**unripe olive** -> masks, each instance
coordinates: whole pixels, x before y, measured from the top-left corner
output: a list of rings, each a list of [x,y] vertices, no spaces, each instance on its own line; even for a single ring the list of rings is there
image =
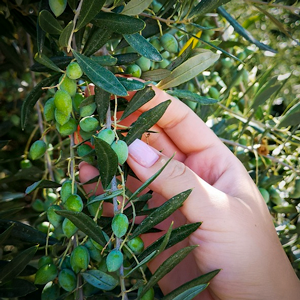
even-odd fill
[[[53,282],[48,282],[44,287],[41,293],[41,300],[49,300],[58,299],[60,294],[59,287],[58,285]]]
[[[163,51],[161,54],[162,57],[166,59],[168,59],[170,57],[170,53],[167,51]]]
[[[84,96],[82,94],[78,93],[76,93],[75,96],[74,95],[72,102],[73,100],[73,107],[76,112],[79,112],[80,108],[80,105],[84,98]]]
[[[55,111],[55,119],[57,123],[57,124],[62,126],[63,125],[67,123],[70,119],[71,117],[70,113],[66,113],[62,111],[61,111],[56,108]],[[58,128],[58,127],[57,125],[57,130]]]
[[[226,68],[230,68],[233,64],[233,62],[231,58],[227,57],[222,59],[221,60],[221,64]]]
[[[128,157],[128,147],[126,143],[127,142],[121,141],[123,140],[119,140],[117,141],[112,143],[111,148],[114,150],[117,155],[119,164],[123,164],[126,160]]]
[[[58,123],[56,123],[56,128],[61,135],[63,136],[67,136],[73,134],[77,129],[77,123],[75,119],[71,118],[65,123],[66,124],[61,125]]]
[[[93,131],[89,132],[83,131],[85,130],[80,129],[79,133],[83,140],[88,140],[92,138],[94,134],[94,133]]]
[[[73,270],[75,273],[79,273],[82,270],[86,270],[88,267],[90,259],[90,255],[89,252],[87,248],[81,245],[79,245],[72,251],[70,259],[71,266]]]
[[[115,215],[112,221],[112,229],[115,236],[119,238],[123,237],[126,233],[128,228],[129,222],[127,216],[124,214],[120,213],[120,214]]]
[[[160,10],[163,5],[160,3],[154,0],[152,3],[152,10],[156,13]]]
[[[71,97],[68,92],[67,92],[63,90],[57,90],[54,96],[54,102],[57,109],[65,114],[69,114],[72,110],[72,101]]]
[[[57,267],[52,263],[44,265],[40,268],[39,268],[36,274],[34,283],[37,284],[45,284],[55,279],[57,275]]]
[[[81,129],[86,132],[91,132],[95,130],[96,130],[99,125],[99,123],[97,119],[93,117],[89,116],[82,118],[79,124]]]
[[[105,129],[101,131],[100,131],[97,136],[97,137],[111,145],[115,139],[115,132],[111,129]]]
[[[177,53],[178,51],[178,43],[176,39],[172,34],[168,33],[165,33],[160,39],[162,45],[165,50],[171,53]]]
[[[29,152],[29,156],[30,156],[32,160],[35,160],[43,156],[46,151],[47,147],[46,143],[44,141],[40,140],[36,141],[31,145]]]
[[[151,61],[147,58],[142,56],[142,57],[139,58],[136,62],[136,64],[140,67],[143,72],[148,71],[150,69],[151,65]]]
[[[78,228],[68,219],[66,217],[63,222],[62,227],[63,232],[67,238],[71,238],[77,231]]]
[[[150,37],[150,42],[152,45],[153,46],[157,49],[156,50],[160,51],[162,50],[162,46],[160,40],[159,41],[158,37],[152,37],[151,39]]]
[[[55,106],[54,99],[55,98],[51,98],[47,100],[44,106],[44,116],[46,121],[50,121],[54,119]]]
[[[44,210],[44,202],[40,199],[36,199],[31,205],[34,210],[38,212],[43,212]]]
[[[57,199],[58,198],[56,194],[53,192],[48,192],[46,196],[46,201],[48,201],[52,203],[54,203]]]
[[[65,208],[72,211],[76,211],[78,212],[82,211],[83,207],[83,202],[80,196],[76,194],[72,194],[74,195],[69,196],[67,200],[66,200],[64,204]]]
[[[108,271],[106,263],[106,260],[105,259],[101,260],[101,261],[98,266],[98,270],[103,272],[105,273],[109,272]]]
[[[170,63],[170,61],[164,58],[163,60],[159,62],[159,67],[162,69],[167,67]]]
[[[75,95],[77,91],[77,84],[75,80],[69,78],[69,77],[62,75],[60,79],[59,80],[59,84],[60,90],[63,90],[67,92],[71,97],[75,96]]]
[[[60,195],[62,202],[65,202],[72,194],[76,194],[77,192],[77,187],[75,183],[74,185],[74,189],[72,192],[72,182],[71,180],[68,180],[64,181],[61,188]]]
[[[268,191],[264,188],[259,187],[259,190],[263,197],[266,203],[268,203],[270,199],[270,195]]]
[[[20,164],[21,169],[28,169],[32,167],[32,164],[30,160],[26,159],[25,159],[21,161]]]
[[[67,67],[66,72],[67,76],[71,79],[79,79],[82,75],[83,73],[81,68],[77,62],[71,62]]]
[[[96,109],[96,105],[95,103],[91,103],[91,104],[80,107],[80,116],[81,118],[84,117],[92,115],[95,111]]]
[[[209,90],[209,92],[208,92],[211,97],[215,99],[219,99],[220,95],[219,91],[214,87],[210,87]]]
[[[138,299],[143,300],[153,300],[154,298],[154,290],[155,289],[151,288],[140,298]],[[143,287],[140,287],[138,290],[138,295],[140,295],[142,291]]]
[[[130,65],[126,68],[125,72],[126,74],[130,74],[134,77],[140,78],[142,73],[142,71],[140,67],[136,64],[131,64],[133,65]]]
[[[237,54],[237,58],[241,59],[239,60],[244,60],[247,56],[247,54],[243,51],[242,51]]]
[[[51,205],[47,210],[47,216],[50,223],[55,227],[56,227],[60,226],[64,218],[56,213],[55,211],[58,210],[62,210],[60,206],[56,205]]]
[[[106,263],[108,271],[109,272],[114,272],[118,270],[121,266],[123,263],[123,255],[121,251],[117,249],[113,249],[108,255],[106,259]]]
[[[141,253],[144,249],[144,244],[143,240],[139,237],[136,237],[132,239],[127,242],[127,246],[131,249],[133,253],[137,255]]]
[[[62,222],[59,226],[55,227],[54,231],[53,232],[52,237],[57,238],[55,239],[59,240],[65,237],[65,235],[62,228]]]
[[[43,256],[39,259],[38,264],[38,268],[40,268],[45,265],[49,264],[53,264],[53,259],[49,256]]]
[[[60,16],[64,11],[66,7],[67,3],[67,0],[49,0],[49,5],[52,11],[56,17]]]
[[[61,287],[65,290],[69,292],[70,292],[76,288],[77,282],[75,273],[72,270],[68,269],[62,269],[59,274],[58,277],[58,281]]]
[[[41,223],[40,223],[36,226],[37,230],[38,230],[46,234],[48,233],[48,228],[51,233],[52,231],[53,233],[54,229],[53,225],[46,221],[45,221]]]
[[[91,240],[92,239],[88,239],[85,244],[85,247],[89,250],[90,256],[92,259],[98,262],[100,262],[102,259],[101,251],[95,247],[95,246]]]

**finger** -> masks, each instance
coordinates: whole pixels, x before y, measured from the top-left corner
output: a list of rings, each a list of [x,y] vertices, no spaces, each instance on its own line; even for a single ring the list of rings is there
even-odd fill
[[[199,220],[215,218],[214,213],[228,205],[228,196],[222,192],[216,189],[204,181],[191,170],[182,163],[176,160],[171,160],[171,161],[157,178],[151,183],[150,188],[168,199],[188,189],[192,188],[193,190],[181,209],[183,213],[189,222],[198,222]],[[129,146],[129,157],[127,161],[130,166],[137,176],[144,182],[158,171],[166,162],[168,158],[146,144],[139,140],[137,140]]]

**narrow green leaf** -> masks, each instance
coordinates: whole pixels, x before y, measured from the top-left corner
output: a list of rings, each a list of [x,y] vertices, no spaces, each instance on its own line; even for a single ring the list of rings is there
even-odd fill
[[[117,65],[126,65],[131,63],[134,62],[141,57],[139,54],[135,53],[126,53],[122,54],[117,54],[113,56],[117,59]]]
[[[143,220],[133,232],[129,239],[131,239],[141,234],[146,232],[150,229],[164,220],[180,207],[181,207],[183,203],[188,197],[192,191],[191,189],[190,189],[176,195],[167,201],[157,208],[147,217]]]
[[[252,105],[252,109],[256,109],[261,105],[262,105],[278,90],[281,86],[282,85],[279,84],[275,85],[263,90],[262,92],[257,95],[256,96]]]
[[[277,53],[277,51],[265,44],[260,42],[253,37],[251,33],[244,28],[222,7],[220,7],[219,6],[218,11],[230,24],[238,34],[239,34],[247,40],[252,43],[256,45],[259,49],[272,52],[275,53]]]
[[[50,87],[53,82],[57,81],[61,74],[59,73],[51,76],[42,80],[35,86],[27,96],[23,103],[21,111],[21,123],[22,129],[24,129],[27,123],[29,116],[30,113],[32,113],[35,104],[44,92],[43,87],[48,87],[49,85]]]
[[[168,100],[163,102],[149,110],[141,114],[136,121],[129,131],[127,135],[124,140],[126,141],[127,145],[130,145],[135,139],[140,138],[141,138],[142,134],[151,128],[162,116],[171,102],[172,101]]]
[[[288,110],[286,114],[280,118],[280,121],[278,125],[279,129],[281,127],[286,127],[295,125],[299,125],[300,121],[300,104],[298,101],[298,103]]]
[[[89,56],[93,54],[100,49],[111,39],[113,32],[109,28],[97,27],[95,26],[91,31],[87,40],[84,46],[83,53],[84,55]]]
[[[99,270],[88,270],[90,271],[82,272],[81,274],[84,279],[90,284],[95,287],[102,290],[109,291],[113,289],[117,286],[118,282],[114,277]]]
[[[116,65],[117,61],[118,60],[114,57],[109,55],[104,55],[102,56],[91,56],[90,58],[97,63],[103,66],[112,66]]]
[[[156,70],[145,71],[147,72],[142,72],[141,78],[145,80],[158,81],[163,79],[170,75],[171,71],[167,69],[154,69]]]
[[[209,12],[211,12],[218,7],[230,1],[231,0],[203,0],[197,4],[192,10],[190,14],[189,13],[188,18],[201,16]]]
[[[95,90],[95,103],[96,103],[99,120],[101,125],[104,124],[105,124],[106,120],[107,110],[108,112],[110,101],[110,93],[96,86],[95,86],[94,92]]]
[[[125,39],[131,47],[135,49],[139,54],[153,61],[157,62],[162,61],[162,57],[161,55],[155,47],[150,43],[141,35],[138,33],[134,33],[136,34],[123,34],[123,35]]]
[[[136,190],[130,197],[129,200],[132,200],[136,198],[138,194],[139,194],[151,184],[161,173],[173,158],[175,156],[173,155],[172,157],[168,159],[166,163],[153,175],[149,178],[138,188]]]
[[[166,247],[168,244],[170,237],[172,233],[173,224],[173,220],[170,225],[168,230],[164,236],[160,245],[158,248],[158,254],[162,253],[166,248]]]
[[[14,225],[9,238],[18,242],[22,242],[27,243],[45,245],[46,243],[47,235],[37,230],[30,226],[17,221],[6,220],[0,219],[0,231],[3,231],[10,227],[13,223]],[[59,244],[60,242],[51,236],[48,241],[48,244],[51,245],[58,243]]]
[[[11,280],[19,275],[24,269],[27,265],[32,259],[38,248],[38,246],[33,246],[23,251],[18,254],[7,264],[1,268],[0,273],[0,282],[3,282]]]
[[[146,103],[150,101],[155,95],[155,93],[151,86],[149,86],[135,93],[131,100],[128,104],[121,118],[119,119],[121,120],[127,117],[131,114],[137,110]]]
[[[106,189],[111,182],[113,178],[116,174],[118,166],[118,158],[116,154],[109,144],[101,139],[99,138],[95,138],[95,150],[97,158],[98,169],[100,174],[101,180],[102,185],[104,190]]]
[[[63,28],[57,19],[47,10],[42,10],[39,15],[39,24],[42,29],[46,32],[50,34],[60,35],[63,30]]]
[[[62,72],[62,70],[55,64],[45,55],[42,53],[36,53],[34,57],[35,61],[36,61],[41,64],[47,67],[47,68],[57,72]]]
[[[104,27],[114,32],[121,34],[133,34],[139,32],[143,30],[145,26],[145,22],[143,20],[133,17],[115,13],[100,12],[93,20],[92,23],[97,26],[102,27]]]
[[[176,57],[176,59],[171,62],[167,67],[167,69],[171,71],[178,67],[180,65],[185,61],[187,60],[190,55],[192,49],[193,43],[191,43],[184,51],[180,56]]]
[[[128,2],[122,12],[122,14],[131,15],[138,15],[138,14],[143,12],[145,9],[149,7],[149,6],[152,2],[152,0],[130,0],[132,1]]]
[[[202,105],[209,105],[214,104],[218,102],[219,101],[215,99],[202,96],[187,90],[171,90],[167,91],[167,93],[173,96],[177,97],[181,99],[192,101],[198,103]]]
[[[68,23],[68,24],[63,30],[60,35],[59,40],[59,45],[62,47],[67,47],[70,37],[73,32],[73,24],[74,24],[73,20]]]
[[[53,57],[47,58],[60,69],[65,69],[68,64],[72,61],[73,57],[65,56],[56,56],[58,57]],[[30,68],[31,71],[38,72],[49,72],[50,69],[46,66],[42,64],[38,63],[34,63]]]
[[[166,89],[177,86],[193,78],[213,64],[213,63],[217,61],[220,55],[214,53],[210,51],[206,51],[190,58],[183,63],[178,67],[172,71],[170,75],[158,83],[158,87],[162,89]]]
[[[134,267],[125,275],[125,278],[129,276],[131,274],[136,270],[138,269],[147,263],[152,259],[158,254],[158,251],[154,251],[154,252],[150,254],[146,257]]]
[[[189,288],[181,293],[182,294],[177,295],[173,300],[189,300],[194,299],[197,295],[208,287],[208,284],[202,284],[197,286]]]
[[[57,210],[56,213],[70,220],[77,228],[83,232],[88,236],[104,247],[106,244],[106,240],[100,227],[88,216],[82,212],[78,212],[65,210]]]
[[[152,195],[147,193],[142,195],[138,198],[133,200],[134,204],[133,203],[136,212],[140,212],[145,206],[147,203],[152,197]],[[125,209],[123,213],[127,216],[130,221],[133,217],[133,209],[132,205]]]
[[[117,190],[112,192],[107,192],[97,196],[92,200],[88,203],[86,204],[88,205],[102,201],[110,200],[111,199],[118,196],[122,195],[123,191],[121,190]]]
[[[5,283],[0,286],[0,297],[3,298],[10,298],[8,299],[23,297],[37,290],[36,286],[32,283],[26,280],[22,279],[14,278],[14,279]]]
[[[169,300],[178,299],[174,297],[176,297],[180,295],[185,291],[192,288],[196,287],[200,285],[205,285],[209,283],[220,271],[221,270],[215,270],[200,276],[196,278],[191,280],[192,281],[187,282],[174,290],[161,299],[164,300]]]
[[[126,89],[128,91],[135,91],[143,89],[145,87],[145,83],[141,82],[142,81],[135,80],[131,78],[120,77],[118,78],[121,83]]]
[[[152,287],[161,279],[168,273],[179,263],[194,249],[198,246],[190,246],[179,250],[172,255],[161,264],[152,276],[144,287],[138,299],[142,299],[140,298]]]
[[[172,230],[170,237],[166,246],[165,245],[165,249],[167,249],[180,242],[186,238],[200,227],[201,223],[197,222],[198,223],[187,224],[183,225]],[[142,260],[143,258],[147,256],[154,251],[160,248],[165,238],[166,234],[165,234],[153,243],[146,248],[138,257],[138,260]]]
[[[73,50],[73,54],[83,71],[95,85],[103,89],[108,92],[115,94],[119,96],[127,96],[127,92],[123,86],[118,80],[114,74],[108,70],[96,63],[91,59]]]
[[[84,0],[81,7],[79,17],[76,26],[76,31],[77,31],[83,27],[91,21],[101,10],[105,2],[105,0]]]
[[[7,228],[4,232],[0,234],[0,245],[3,245],[5,241],[10,235],[12,231],[14,224],[15,223],[11,224],[11,226]]]
[[[57,188],[61,186],[59,183],[53,181],[45,180],[41,180],[34,183],[26,188],[25,193],[28,194],[37,189],[38,188]]]

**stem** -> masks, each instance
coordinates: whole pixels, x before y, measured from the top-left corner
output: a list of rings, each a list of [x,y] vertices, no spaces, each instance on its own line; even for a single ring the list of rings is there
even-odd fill
[[[71,178],[72,182],[72,194],[74,194],[75,188],[75,162],[74,145],[74,135],[73,133],[70,137],[70,159],[69,170],[69,174]]]

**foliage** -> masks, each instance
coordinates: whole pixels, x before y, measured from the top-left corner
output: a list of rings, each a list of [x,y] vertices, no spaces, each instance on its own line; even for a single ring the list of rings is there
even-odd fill
[[[187,1],[164,0],[158,1],[77,0],[1,1],[0,20],[1,71],[0,92],[1,105],[0,230],[0,298],[41,299],[140,299],[147,295],[162,298],[157,282],[196,247],[180,249],[163,263],[152,276],[145,265],[161,252],[183,240],[199,227],[202,223],[189,224],[173,229],[171,225],[167,233],[144,250],[138,235],[156,230],[155,226],[173,213],[188,197],[190,190],[183,191],[152,211],[146,208],[152,193],[140,194],[159,175],[163,168],[136,191],[130,191],[126,185],[127,177],[133,175],[126,162],[128,145],[144,134],[152,134],[150,128],[161,118],[171,101],[166,101],[144,113],[130,126],[120,126],[123,120],[153,98],[155,94],[148,82],[153,83],[184,102],[202,118],[243,163],[264,196],[283,246],[296,272],[300,275],[299,201],[300,197],[299,157],[299,87],[296,83],[299,76],[298,46],[299,7],[291,1],[275,3],[246,0],[236,5],[227,0]],[[186,283],[169,294],[163,299],[191,299],[205,289],[210,281],[220,270],[215,270]],[[78,179],[77,166],[83,160],[99,168],[100,175],[92,180],[103,186],[103,193],[96,196],[84,191]],[[102,217],[103,202],[114,203],[114,217]],[[137,214],[148,216],[139,225],[131,226]],[[124,98],[130,90],[136,92],[130,103]],[[131,249],[133,240],[138,241],[138,253]],[[146,83],[130,79],[127,75],[141,77]]]

